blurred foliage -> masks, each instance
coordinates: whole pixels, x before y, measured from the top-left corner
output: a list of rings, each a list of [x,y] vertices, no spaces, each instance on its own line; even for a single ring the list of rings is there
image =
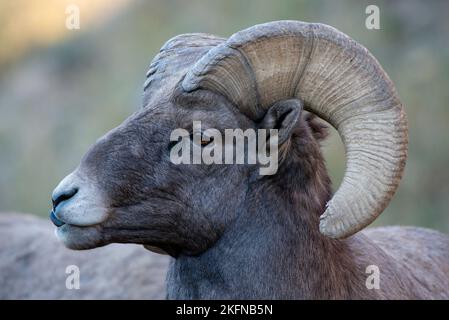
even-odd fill
[[[449,41],[448,1],[352,1],[270,1],[266,0],[250,1],[229,0],[225,1],[175,0],[131,1],[37,1],[0,1],[0,211],[16,211],[33,213],[45,216],[50,208],[50,193],[57,183],[76,166],[90,144],[107,131],[120,123],[134,110],[140,106],[143,79],[150,61],[165,41],[177,34],[191,32],[206,32],[226,36],[251,25],[274,20],[289,19],[327,23],[348,34],[368,48],[380,62],[393,80],[407,110],[410,130],[409,157],[404,178],[395,198],[376,224],[412,224],[449,231],[449,173],[446,167],[449,162],[448,134],[449,130]],[[334,132],[324,146],[327,162],[336,187],[340,183],[344,168],[344,152],[339,138]],[[81,11],[81,31],[69,31],[64,28],[66,3],[79,4]],[[376,4],[380,8],[381,30],[366,30],[365,25],[365,9],[368,4]]]
[[[88,28],[94,24],[103,23],[104,19],[123,7],[130,0],[116,0],[112,1],[104,0],[79,0],[75,1],[69,0],[47,0],[44,2],[40,0],[12,0],[0,2],[0,40],[8,45],[3,45],[0,54],[0,65],[13,61],[24,52],[35,46],[45,46],[60,40],[66,35],[68,30],[65,25],[66,16],[65,13],[66,7],[71,4],[76,4],[83,13],[83,27]]]

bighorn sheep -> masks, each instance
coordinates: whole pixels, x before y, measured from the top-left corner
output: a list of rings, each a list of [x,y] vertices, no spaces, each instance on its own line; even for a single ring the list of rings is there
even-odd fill
[[[361,230],[375,220],[393,197],[402,175],[407,153],[407,125],[404,110],[392,83],[375,58],[363,47],[342,33],[327,25],[294,21],[278,21],[255,26],[237,33],[227,39],[204,34],[188,34],[175,37],[166,43],[150,66],[145,84],[143,108],[95,143],[87,153],[76,170],[61,181],[52,194],[54,208],[51,215],[59,237],[68,248],[89,249],[112,243],[135,243],[173,257],[167,275],[167,298],[230,298],[347,299],[449,298],[449,237],[433,231],[416,228],[389,227]],[[203,124],[222,131],[228,128],[279,129],[280,167],[275,175],[260,176],[256,165],[174,165],[169,158],[170,132],[176,128],[190,129],[193,120],[202,120]],[[326,130],[303,109],[324,119],[338,130],[346,149],[347,165],[343,182],[333,196],[319,144]],[[367,268],[373,265],[380,271],[379,289],[366,287]]]

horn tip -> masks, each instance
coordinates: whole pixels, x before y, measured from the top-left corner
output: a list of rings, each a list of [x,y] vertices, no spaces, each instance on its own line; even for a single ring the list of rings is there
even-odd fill
[[[326,212],[320,217],[319,229],[321,234],[329,238],[336,239],[343,239],[348,237],[352,235],[358,231],[349,229],[342,226],[339,222],[332,218],[333,217]]]

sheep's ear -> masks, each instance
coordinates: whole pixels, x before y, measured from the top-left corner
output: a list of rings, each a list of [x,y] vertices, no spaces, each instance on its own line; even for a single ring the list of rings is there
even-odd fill
[[[289,139],[300,117],[303,108],[303,104],[301,100],[295,99],[288,99],[279,101],[272,105],[268,110],[259,125],[259,128],[270,129],[278,129],[278,143],[282,144]]]

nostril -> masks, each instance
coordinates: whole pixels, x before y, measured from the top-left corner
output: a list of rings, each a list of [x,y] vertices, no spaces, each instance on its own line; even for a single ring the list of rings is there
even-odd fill
[[[53,209],[54,211],[58,205],[62,202],[71,198],[78,192],[78,188],[72,188],[72,189],[65,191],[57,195],[53,198],[52,197]]]

